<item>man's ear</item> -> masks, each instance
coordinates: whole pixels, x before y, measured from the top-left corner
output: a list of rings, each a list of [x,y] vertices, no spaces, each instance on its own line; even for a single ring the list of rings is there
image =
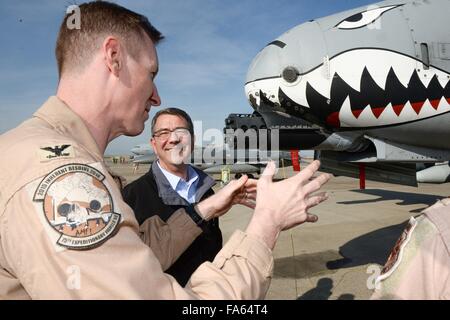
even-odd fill
[[[153,150],[155,154],[156,155],[158,156],[156,147],[156,143],[155,138],[152,137],[150,140],[150,145],[151,145]]]
[[[110,36],[104,40],[102,47],[103,54],[105,63],[109,71],[117,77],[119,76],[119,72],[123,66],[123,48],[120,43],[120,41],[116,37]]]

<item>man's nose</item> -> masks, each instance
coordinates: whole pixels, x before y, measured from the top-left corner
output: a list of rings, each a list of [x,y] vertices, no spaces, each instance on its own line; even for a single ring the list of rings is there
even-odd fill
[[[168,142],[176,144],[180,142],[180,138],[176,132],[174,131],[172,131],[172,133],[171,131],[168,139]]]
[[[151,104],[153,106],[160,106],[161,104],[161,100],[159,95],[158,92],[157,88],[155,84],[153,84],[153,90],[152,94],[150,98]]]

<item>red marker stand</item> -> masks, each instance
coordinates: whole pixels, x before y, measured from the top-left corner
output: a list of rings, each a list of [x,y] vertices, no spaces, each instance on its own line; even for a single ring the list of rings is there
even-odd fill
[[[299,150],[290,150],[291,155],[291,159],[294,171],[299,172],[300,170],[299,152]]]
[[[359,176],[360,186],[360,190],[365,190],[365,182],[366,178],[365,169],[365,165],[364,163],[360,163],[359,166]]]

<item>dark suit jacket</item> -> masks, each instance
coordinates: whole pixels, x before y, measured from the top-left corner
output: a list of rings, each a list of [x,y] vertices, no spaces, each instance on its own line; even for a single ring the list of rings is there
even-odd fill
[[[125,201],[134,211],[138,223],[142,224],[145,220],[154,215],[159,215],[163,221],[167,221],[172,214],[180,208],[188,206],[190,204],[176,192],[171,186],[158,166],[154,161],[148,173],[126,186],[123,190],[123,197]],[[222,234],[219,228],[219,222],[217,218],[206,223],[202,227],[203,231],[201,235],[197,237],[191,245],[166,272],[174,277],[183,287],[187,282],[191,275],[197,268],[201,264],[206,261],[212,261],[217,253],[222,247]],[[214,194],[212,187],[215,183],[213,179],[200,170],[193,168],[199,176],[195,200],[198,202]]]

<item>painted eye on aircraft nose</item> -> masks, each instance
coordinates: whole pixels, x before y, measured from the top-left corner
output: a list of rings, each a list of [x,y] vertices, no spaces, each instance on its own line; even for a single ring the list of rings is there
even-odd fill
[[[339,29],[348,30],[360,28],[368,25],[376,21],[383,14],[388,11],[400,6],[402,5],[392,5],[394,6],[389,6],[372,9],[362,12],[353,15],[349,17],[338,23],[335,27]]]

